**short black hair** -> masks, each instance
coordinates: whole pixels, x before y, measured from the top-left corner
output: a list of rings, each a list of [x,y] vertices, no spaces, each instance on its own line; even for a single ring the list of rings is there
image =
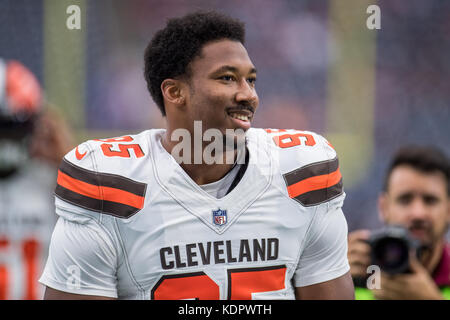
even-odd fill
[[[441,172],[445,176],[447,188],[447,193],[450,197],[450,160],[445,153],[436,147],[412,145],[403,147],[396,152],[388,168],[384,182],[383,191],[387,192],[388,189],[389,179],[393,170],[400,165],[406,165],[410,166],[416,170],[425,173]]]
[[[161,90],[161,84],[165,79],[174,78],[185,75],[190,76],[189,64],[192,60],[201,53],[201,50],[205,44],[224,39],[229,39],[234,41],[238,41],[244,44],[245,38],[245,31],[244,24],[240,21],[220,13],[212,11],[198,11],[181,17],[169,19],[167,23],[166,27],[156,33],[146,48],[144,58],[145,63],[144,74],[148,89],[152,97],[164,116],[166,115],[163,97]]]

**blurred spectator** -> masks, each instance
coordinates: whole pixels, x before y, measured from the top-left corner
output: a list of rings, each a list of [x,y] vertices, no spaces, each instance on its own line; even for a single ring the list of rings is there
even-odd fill
[[[385,273],[381,268],[380,287],[375,289],[371,292],[361,287],[356,289],[356,299],[363,299],[450,299],[450,244],[446,241],[445,236],[450,220],[450,162],[446,155],[437,149],[429,147],[405,147],[398,151],[391,163],[385,179],[384,191],[379,197],[379,207],[380,217],[386,225],[395,225],[402,226],[407,229],[411,237],[419,241],[420,255],[410,254],[409,259],[409,272],[391,274]],[[367,279],[368,266],[372,264],[371,253],[373,248],[369,243],[371,233],[367,230],[356,230],[349,234],[348,256],[353,279]]]
[[[49,108],[42,113],[38,118],[34,127],[34,132],[31,138],[29,149],[30,156],[32,158],[47,162],[54,167],[57,167],[61,161],[62,157],[67,153],[67,151],[72,149],[74,144],[72,133],[69,128],[65,120],[57,110],[53,108]]]
[[[55,221],[53,198],[54,180],[56,176],[56,166],[66,152],[72,148],[71,134],[61,117],[51,110],[43,111],[42,94],[40,86],[34,75],[20,62],[0,59],[0,299],[41,299],[44,290],[37,280],[47,257],[48,246]]]

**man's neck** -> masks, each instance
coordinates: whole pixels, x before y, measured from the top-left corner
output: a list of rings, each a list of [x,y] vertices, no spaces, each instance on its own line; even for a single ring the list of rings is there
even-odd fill
[[[220,156],[223,160],[222,163],[217,163],[209,164],[205,163],[205,159],[203,157],[205,146],[202,146],[201,151],[201,163],[196,163],[199,157],[194,158],[194,147],[192,146],[190,151],[191,156],[190,163],[178,163],[194,182],[200,185],[211,183],[219,180],[225,176],[233,167],[236,161],[237,155],[237,150],[226,151]],[[168,153],[172,154],[172,151],[179,142],[170,140],[170,134],[167,130],[162,138],[161,143],[164,148]],[[229,159],[233,159],[232,163],[230,163]]]

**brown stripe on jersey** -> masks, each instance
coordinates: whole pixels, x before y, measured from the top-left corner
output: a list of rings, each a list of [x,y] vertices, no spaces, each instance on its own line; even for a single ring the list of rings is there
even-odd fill
[[[55,190],[56,196],[75,205],[91,210],[123,218],[129,217],[143,208],[145,198],[146,184],[134,181],[118,175],[99,173],[82,168],[72,164],[64,159],[58,171],[57,186]]]
[[[305,167],[300,168],[283,175],[285,179],[287,186],[294,184],[302,180],[315,176],[328,174],[337,170],[339,166],[338,158],[334,158],[334,159],[305,166]]]
[[[317,205],[335,198],[343,193],[343,183],[341,179],[338,183],[328,188],[316,190],[305,193],[293,198],[299,202],[304,206],[310,206]]]
[[[140,208],[138,208],[117,202],[101,200],[88,197],[65,188],[60,185],[57,185],[55,191],[55,195],[63,200],[86,209],[114,216],[121,218],[128,218],[140,210]]]
[[[331,160],[312,164],[295,170],[283,175],[288,191],[290,197],[298,201],[305,206],[309,206],[316,205],[334,198],[343,193],[343,186],[341,172],[340,174],[338,159],[336,158]]]
[[[61,199],[70,203],[81,207],[90,210],[100,212],[102,211],[102,200],[96,199],[89,197],[83,195],[72,191],[66,188],[65,188],[58,184],[55,189],[55,195]]]
[[[138,208],[124,204],[110,201],[104,201],[103,204],[103,208],[102,213],[111,215],[116,216],[122,218],[128,218],[137,212],[142,208]]]
[[[113,174],[101,173],[96,172],[85,169],[75,165],[69,162],[65,159],[62,160],[59,170],[71,177],[84,182],[94,185],[114,188],[126,191],[142,197],[144,196],[146,188],[146,184],[144,183],[138,182],[122,176]]]

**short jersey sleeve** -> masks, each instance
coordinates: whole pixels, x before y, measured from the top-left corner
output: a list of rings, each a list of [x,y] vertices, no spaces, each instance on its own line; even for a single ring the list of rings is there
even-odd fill
[[[93,219],[86,220],[81,223],[73,221],[60,217],[53,232],[50,246],[48,259],[43,273],[39,281],[43,284],[54,289],[75,294],[88,295],[96,295],[116,298],[118,296],[116,288],[117,279],[116,272],[118,261],[114,246],[106,231]]]
[[[130,167],[130,163],[126,161],[120,161],[127,158],[109,156],[109,157],[104,156],[104,150],[110,150],[106,147],[113,145],[91,140],[78,146],[67,154],[62,160],[58,170],[57,184],[55,190],[55,196],[66,203],[77,206],[79,209],[97,213],[97,215],[108,215],[120,218],[129,218],[143,208],[146,190],[146,184],[131,179],[129,175]]]
[[[296,287],[302,287],[331,280],[340,277],[350,270],[347,255],[347,239],[348,229],[346,220],[342,210],[342,205],[345,194],[333,200],[317,207],[317,211],[308,231],[304,249],[300,257],[294,277],[294,283]]]
[[[322,136],[314,132],[289,129],[270,129],[266,131],[270,136],[277,146],[279,168],[286,188],[286,195],[298,204],[299,214],[309,218],[309,224],[305,236],[301,238],[302,243],[296,268],[293,278],[295,287],[301,287],[332,280],[348,272],[349,268],[347,257],[347,223],[342,210],[345,194],[343,184],[343,178],[340,171],[338,155],[333,146]]]

